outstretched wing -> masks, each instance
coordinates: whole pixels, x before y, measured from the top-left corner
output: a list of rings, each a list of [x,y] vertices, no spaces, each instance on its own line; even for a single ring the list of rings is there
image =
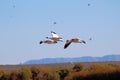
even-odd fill
[[[55,32],[51,31],[52,37],[55,38],[59,38],[59,37]]]
[[[64,50],[65,49],[71,44],[71,41],[66,41],[66,42],[64,46]]]

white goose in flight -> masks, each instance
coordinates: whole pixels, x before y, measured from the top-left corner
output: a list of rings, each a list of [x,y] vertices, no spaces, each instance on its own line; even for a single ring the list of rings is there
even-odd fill
[[[52,40],[43,40],[39,42],[41,43],[40,44],[44,43],[49,44],[53,44],[58,43],[56,41]]]
[[[64,49],[65,49],[72,43],[82,43],[86,44],[86,42],[85,41],[78,38],[74,38],[70,40],[66,40],[66,44],[65,42]]]
[[[45,38],[50,39],[56,41],[56,42],[59,41],[63,42],[62,38],[58,36],[55,32],[51,31],[52,37],[47,37]]]

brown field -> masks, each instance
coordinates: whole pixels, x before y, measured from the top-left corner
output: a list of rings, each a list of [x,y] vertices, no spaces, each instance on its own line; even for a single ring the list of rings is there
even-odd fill
[[[77,63],[56,63],[52,64],[36,64],[24,65],[20,64],[22,65],[0,65],[0,69],[2,69],[6,71],[18,70],[24,67],[31,68],[32,67],[43,68],[47,67],[48,68],[71,68]],[[89,66],[95,64],[111,64],[120,65],[120,61],[112,61],[108,62],[80,62],[78,63],[82,64],[86,66]]]
[[[71,63],[64,63],[48,64],[43,64],[21,65],[23,64],[19,65],[0,65],[0,80],[120,80],[120,61],[116,61],[114,62],[87,62]]]

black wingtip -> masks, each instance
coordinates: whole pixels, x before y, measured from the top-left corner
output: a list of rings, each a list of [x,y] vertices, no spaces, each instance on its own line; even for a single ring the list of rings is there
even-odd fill
[[[64,46],[64,50],[65,49],[68,47]]]
[[[48,39],[50,37],[44,37]]]
[[[71,44],[65,44],[64,49],[65,49]]]
[[[57,41],[54,41],[54,43],[57,43]]]
[[[64,46],[64,48],[65,50],[68,46],[66,43]]]
[[[66,44],[64,45],[64,49],[65,49],[72,43],[68,40],[66,40]]]
[[[53,31],[50,32],[55,34],[57,34]]]
[[[85,44],[87,43],[83,40],[82,42]]]
[[[44,42],[40,41],[40,45],[41,44]]]

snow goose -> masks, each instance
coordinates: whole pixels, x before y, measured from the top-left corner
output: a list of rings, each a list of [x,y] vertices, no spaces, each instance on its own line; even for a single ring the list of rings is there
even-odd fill
[[[62,38],[58,36],[55,32],[51,31],[52,37],[47,37],[45,38],[50,39],[56,41],[56,42],[59,41],[63,42]]]
[[[44,43],[49,44],[53,44],[58,43],[56,41],[52,40],[43,40],[39,42],[41,43],[40,44]]]
[[[74,38],[70,40],[66,40],[66,44],[65,42],[64,49],[65,49],[72,43],[82,43],[86,44],[86,42],[85,41],[78,38]]]

